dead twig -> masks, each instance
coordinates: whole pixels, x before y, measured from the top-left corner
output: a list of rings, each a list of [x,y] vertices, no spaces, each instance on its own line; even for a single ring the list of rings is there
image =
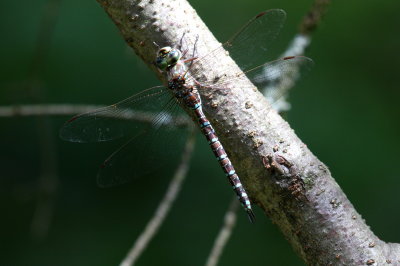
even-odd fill
[[[238,206],[239,206],[237,198],[233,197],[230,204],[228,209],[225,214],[224,218],[224,222],[215,241],[212,249],[206,263],[206,266],[216,266],[220,258],[224,248],[228,242],[229,239],[236,224]]]
[[[195,142],[195,136],[194,127],[191,127],[191,132],[187,140],[184,150],[182,154],[181,161],[171,181],[164,197],[161,201],[153,216],[140,236],[139,236],[131,249],[120,265],[123,266],[129,266],[134,264],[146,248],[149,243],[158,231],[160,227],[164,221],[170,210],[173,204],[179,193],[186,176],[189,169],[189,165]]]

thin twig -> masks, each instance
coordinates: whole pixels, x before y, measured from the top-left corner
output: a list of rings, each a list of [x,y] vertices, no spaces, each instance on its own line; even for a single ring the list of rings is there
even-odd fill
[[[294,37],[286,49],[282,54],[281,57],[299,56],[304,55],[306,50],[311,45],[311,35],[316,29],[325,14],[330,3],[330,0],[315,0],[310,9],[304,17],[300,25],[300,29],[298,34],[294,36]],[[291,105],[287,100],[291,89],[292,89],[304,72],[300,73],[302,69],[300,65],[293,65],[293,71],[287,71],[287,75],[278,77],[274,76],[273,82],[267,82],[266,84],[270,83],[274,85],[258,85],[259,89],[271,104],[273,108],[279,112],[285,112],[291,110]],[[267,71],[271,71],[271,69],[267,69]]]
[[[100,105],[84,105],[62,104],[45,104],[41,105],[22,105],[4,106],[0,106],[0,117],[18,117],[41,116],[66,116],[89,112],[97,109],[105,107]],[[115,112],[119,115],[114,116],[110,113],[104,114],[107,116],[112,118],[130,120],[140,122],[149,123],[153,123],[155,118],[158,113],[149,112],[143,111],[129,111],[126,110],[122,113]],[[174,118],[174,125],[178,127],[185,127],[189,125],[192,125],[192,121],[188,117],[184,115],[180,115]],[[102,112],[97,115],[101,116]]]
[[[186,176],[189,168],[189,164],[194,147],[195,141],[195,136],[194,127],[191,127],[190,131],[182,156],[181,162],[177,169],[173,178],[171,181],[164,197],[161,201],[153,216],[142,233],[138,238],[129,252],[120,265],[123,266],[129,266],[134,264],[143,252],[151,240],[158,231],[160,227],[164,221],[180,191],[181,187]]]
[[[290,65],[291,71],[282,72],[282,73],[274,76],[272,80],[260,80],[257,84],[258,89],[262,92],[264,96],[277,112],[288,112],[291,108],[291,104],[287,101],[290,91],[296,84],[299,78],[303,76],[309,66],[310,65],[304,64],[309,62],[306,60],[299,60],[297,64]],[[280,57],[282,58],[287,57],[304,55],[306,48],[310,45],[311,41],[309,36],[301,34],[297,34]],[[265,68],[265,73],[277,72],[272,64]]]
[[[300,26],[300,30],[301,34],[307,35],[311,35],[311,34],[317,27],[320,23],[324,15],[326,14],[328,6],[329,6],[331,1],[329,0],[315,0],[315,1],[310,9],[304,18]]]
[[[236,224],[237,216],[237,210],[239,205],[236,197],[234,197],[231,202],[227,211],[224,217],[224,223],[221,228],[219,233],[214,243],[214,245],[206,262],[206,266],[213,266],[217,265],[223,250],[227,243],[229,239]]]
[[[44,117],[36,117],[36,125],[37,135],[39,142],[40,150],[41,172],[38,181],[38,185],[36,205],[31,224],[31,234],[34,239],[39,241],[44,239],[47,235],[51,224],[54,210],[55,200],[55,196],[57,192],[58,184],[58,173],[56,143],[52,129],[51,121]],[[55,30],[55,26],[57,21],[60,8],[61,0],[46,0],[41,18],[40,25],[35,46],[35,51],[28,70],[28,74],[26,90],[34,102],[38,102],[43,101],[46,97],[41,83],[43,70],[45,66],[48,53]]]
[[[94,110],[104,106],[88,105],[83,105],[61,104],[44,104],[40,105],[20,105],[4,106],[0,106],[0,117],[5,117],[28,116],[57,116],[74,115],[79,113],[83,113]]]

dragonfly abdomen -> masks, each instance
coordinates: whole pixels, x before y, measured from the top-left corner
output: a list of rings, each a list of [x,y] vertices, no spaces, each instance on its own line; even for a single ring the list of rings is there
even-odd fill
[[[254,213],[253,215],[251,204],[248,196],[229,158],[217,136],[210,122],[206,117],[202,110],[200,98],[193,93],[189,92],[184,98],[186,105],[191,108],[194,112],[197,118],[202,132],[205,136],[215,156],[219,162],[233,189],[236,193],[240,202],[244,208],[248,215],[250,220],[253,222],[255,218]]]

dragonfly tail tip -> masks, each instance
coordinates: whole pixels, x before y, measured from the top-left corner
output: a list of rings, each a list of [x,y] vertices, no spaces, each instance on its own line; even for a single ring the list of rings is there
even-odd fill
[[[256,219],[254,214],[252,210],[251,209],[247,209],[249,210],[246,210],[248,217],[251,223],[255,223],[255,221]]]

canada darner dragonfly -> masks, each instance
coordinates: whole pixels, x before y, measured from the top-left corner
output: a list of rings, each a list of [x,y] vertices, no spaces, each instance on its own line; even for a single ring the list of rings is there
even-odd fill
[[[167,86],[157,86],[138,93],[116,104],[74,117],[65,123],[60,132],[61,139],[76,142],[98,142],[112,140],[128,134],[131,129],[131,134],[137,134],[129,142],[110,156],[104,163],[99,171],[98,180],[99,184],[105,186],[121,183],[138,174],[137,168],[152,168],[158,158],[148,159],[144,154],[153,143],[153,139],[160,137],[147,132],[147,128],[140,130],[135,126],[130,129],[124,127],[123,119],[133,114],[140,116],[142,110],[156,110],[161,103],[163,111],[158,110],[158,114],[152,119],[152,127],[156,132],[173,127],[177,124],[177,120],[171,115],[177,103],[190,110],[196,118],[198,125],[208,141],[211,148],[249,217],[253,222],[254,216],[249,198],[239,178],[212,125],[203,112],[202,103],[199,91],[206,89],[223,89],[225,84],[233,80],[241,78],[245,75],[257,83],[274,82],[277,78],[290,77],[292,72],[297,72],[299,68],[309,65],[312,61],[305,57],[286,57],[255,67],[253,61],[264,56],[266,49],[277,35],[285,19],[285,14],[283,10],[276,9],[263,12],[259,14],[250,21],[226,43],[204,56],[188,56],[181,47],[163,47],[157,52],[156,66],[161,70],[166,72],[169,81]],[[196,64],[205,63],[219,53],[226,53],[227,50],[237,63],[242,63],[243,73],[227,73],[218,79],[212,78],[208,81],[196,81]],[[140,155],[132,160],[123,158],[133,153]],[[142,140],[144,135],[151,135],[152,140],[148,142]],[[119,168],[124,168],[124,164],[129,165],[128,171],[120,171]],[[126,146],[141,147],[131,151]],[[165,149],[166,154],[171,149]]]

